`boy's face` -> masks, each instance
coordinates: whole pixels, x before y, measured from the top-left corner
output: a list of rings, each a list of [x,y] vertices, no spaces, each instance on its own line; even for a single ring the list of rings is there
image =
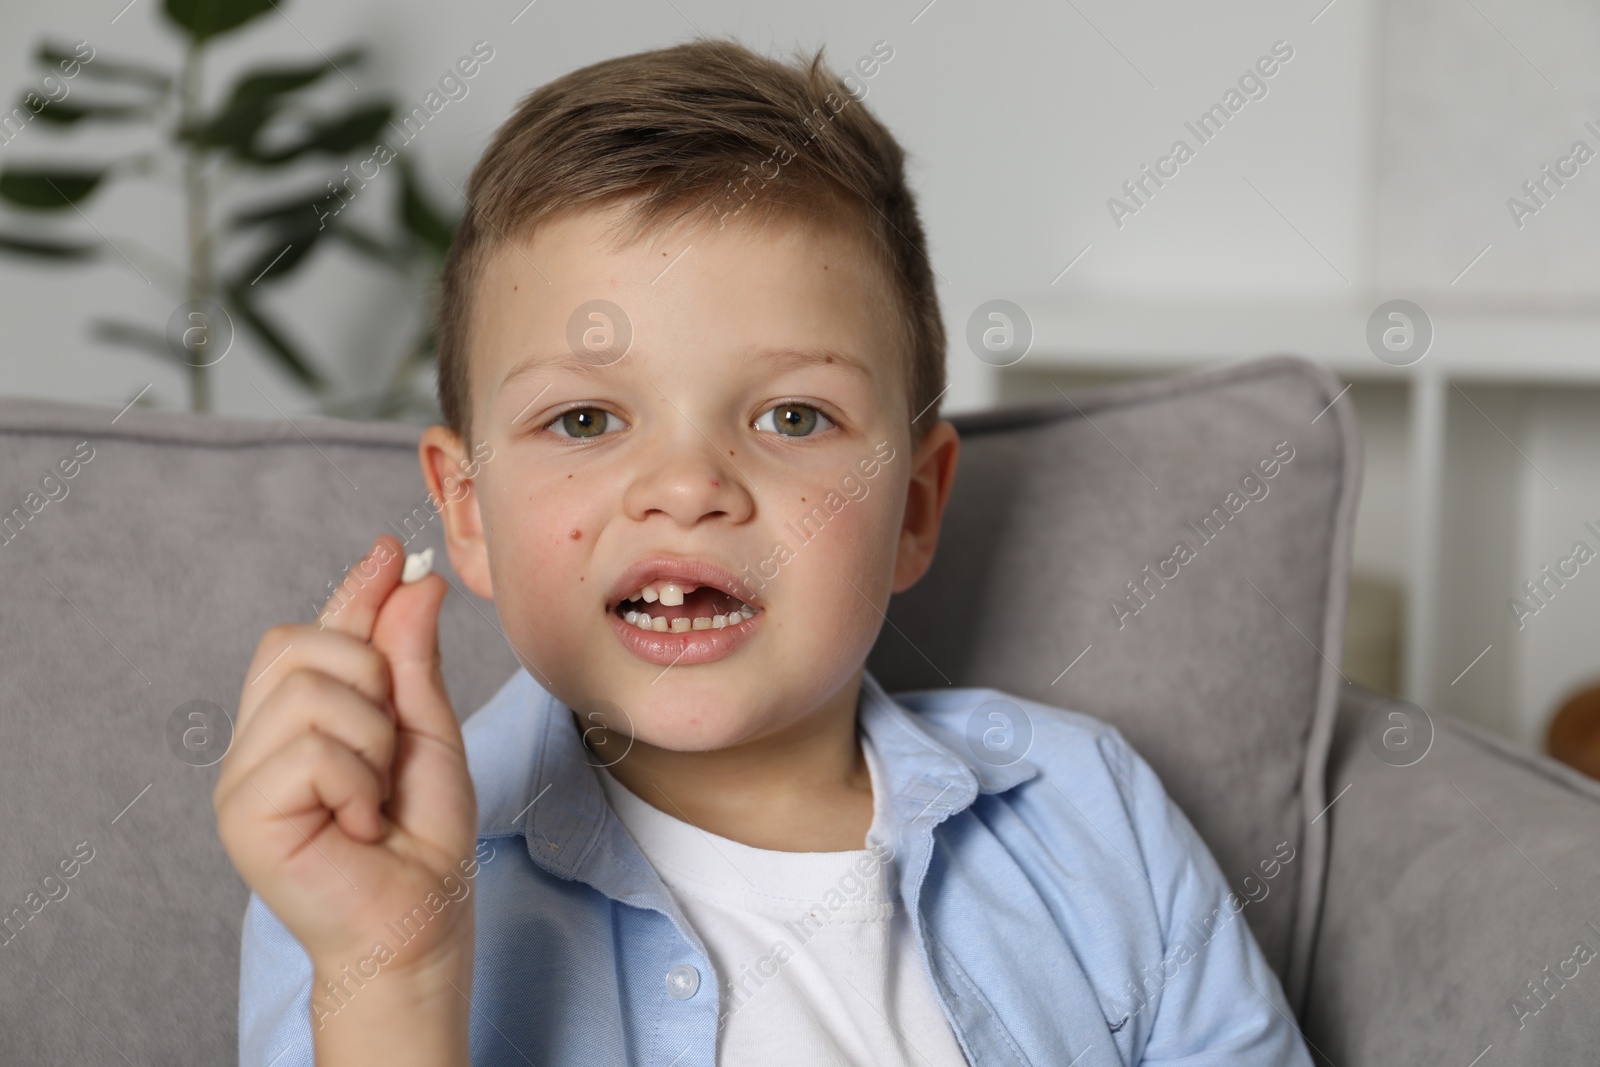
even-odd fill
[[[684,751],[719,749],[776,734],[848,694],[881,627],[889,595],[915,583],[930,562],[959,444],[949,423],[937,423],[913,454],[898,310],[866,236],[805,225],[684,227],[612,251],[610,229],[621,215],[621,207],[571,214],[540,228],[532,241],[500,243],[477,288],[471,337],[472,446],[432,427],[420,445],[425,474],[444,509],[451,563],[471,589],[493,600],[510,644],[558,699],[582,714],[612,706],[598,723],[658,747]],[[654,617],[712,620],[643,628],[623,616],[639,609]],[[479,456],[469,494],[448,479]],[[648,585],[664,598],[625,603]],[[615,310],[583,308],[606,300]]]

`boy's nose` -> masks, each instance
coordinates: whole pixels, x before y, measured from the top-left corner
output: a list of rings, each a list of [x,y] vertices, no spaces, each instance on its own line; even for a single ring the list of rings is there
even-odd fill
[[[662,443],[629,485],[624,501],[625,514],[642,522],[653,513],[664,514],[683,527],[692,527],[704,518],[721,515],[736,523],[747,521],[753,513],[754,501],[734,457],[719,452],[713,444],[696,434],[696,442],[677,439]]]

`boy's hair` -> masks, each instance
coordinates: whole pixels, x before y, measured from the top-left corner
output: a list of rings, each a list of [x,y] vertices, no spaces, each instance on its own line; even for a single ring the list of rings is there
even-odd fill
[[[438,387],[443,419],[464,440],[470,439],[469,334],[473,294],[488,260],[502,241],[528,238],[536,226],[566,212],[630,200],[623,243],[687,218],[756,223],[787,217],[810,223],[856,223],[878,250],[898,305],[913,444],[932,425],[945,384],[945,335],[921,222],[905,180],[903,148],[823,63],[821,48],[809,62],[779,63],[730,41],[700,41],[603,61],[567,74],[531,92],[498,131],[468,179],[466,212],[456,231],[440,280],[438,312]]]

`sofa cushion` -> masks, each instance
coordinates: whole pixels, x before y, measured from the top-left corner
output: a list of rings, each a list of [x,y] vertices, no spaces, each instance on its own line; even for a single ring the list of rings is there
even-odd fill
[[[210,802],[224,731],[209,735],[208,705],[233,713],[249,656],[266,627],[308,619],[379,530],[390,529],[414,551],[428,545],[457,592],[445,601],[441,639],[447,685],[460,714],[471,713],[518,667],[491,604],[467,593],[451,569],[416,465],[416,427],[316,419],[263,421],[13,400],[0,401],[0,649],[0,820],[0,908],[23,908],[0,948],[0,1032],[17,1062],[146,1062],[228,1062],[236,1055],[237,941],[247,894],[216,838]],[[1109,718],[1152,763],[1249,903],[1244,912],[1292,996],[1322,878],[1322,764],[1331,723],[1357,470],[1353,417],[1329,374],[1299,359],[1279,358],[1094,392],[1053,406],[957,419],[965,439],[950,518],[935,568],[920,586],[895,600],[870,666],[887,688],[986,685]],[[1120,627],[1109,604],[1147,563],[1156,568],[1182,538],[1196,554]],[[1226,496],[1282,440],[1295,451],[1235,514]],[[1287,840],[1296,856],[1267,880],[1259,867]],[[1221,506],[1211,542],[1184,528]]]
[[[1329,762],[1329,785],[1337,800],[1322,821],[1330,826],[1329,872],[1302,1017],[1305,1037],[1320,1054],[1316,1062],[1344,1065],[1413,1063],[1574,1065],[1600,1062],[1600,910],[1595,904],[1600,875],[1600,782],[1449,715],[1424,716],[1416,706],[1352,686],[1342,696]],[[1417,747],[1402,758],[1378,758],[1384,726],[1414,722]]]
[[[189,718],[199,700],[234,713],[250,656],[265,629],[282,621],[311,621],[334,583],[385,528],[415,546],[443,544],[418,471],[415,427],[295,419],[295,424],[131,410],[115,420],[117,409],[10,400],[0,402],[0,520],[0,568],[5,596],[0,615],[0,690],[7,694],[0,722],[0,908],[22,904],[28,892],[67,894],[42,908],[0,951],[0,987],[20,995],[0,998],[1,1060],[22,1063],[123,1062],[109,1045],[137,1064],[235,1062],[239,936],[248,893],[218,841],[210,798],[220,768],[206,765],[206,720]],[[446,598],[440,635],[447,683],[463,715],[478,707],[517,669],[491,605],[465,592],[445,559],[439,568],[463,591]],[[61,878],[81,842],[92,857]],[[29,516],[6,530],[4,520],[16,506]],[[59,465],[80,456],[68,480]],[[53,872],[62,890],[42,884]]]
[[[922,582],[896,599],[868,666],[888,691],[948,685],[989,686],[1112,721],[1151,765],[1210,846],[1293,1004],[1299,1002],[1320,895],[1325,845],[1323,770],[1338,696],[1346,589],[1361,462],[1355,412],[1328,371],[1296,357],[1271,357],[1230,366],[1113,386],[1028,409],[1001,410],[959,419],[963,440],[953,498],[934,564]],[[1295,850],[1292,862],[1280,863],[1281,844]]]

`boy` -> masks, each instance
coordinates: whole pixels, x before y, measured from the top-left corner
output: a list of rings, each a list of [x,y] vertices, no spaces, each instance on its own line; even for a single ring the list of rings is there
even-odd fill
[[[922,232],[895,141],[821,64],[787,67],[727,42],[705,41],[595,64],[533,92],[498,133],[477,166],[440,290],[440,397],[447,424],[426,430],[418,452],[456,574],[494,606],[523,668],[460,729],[440,677],[436,633],[443,577],[402,584],[399,542],[383,535],[313,625],[275,626],[257,649],[215,795],[220,836],[253,892],[243,935],[240,1036],[242,1064],[468,1064],[491,1064],[602,1065],[1310,1064],[1276,979],[1235,909],[1215,861],[1144,762],[1107,723],[981,689],[889,697],[863,669],[890,596],[916,583],[931,562],[960,444],[938,415],[945,343]],[[1027,718],[1033,741],[1025,752],[965,740],[997,708],[1002,743]]]

